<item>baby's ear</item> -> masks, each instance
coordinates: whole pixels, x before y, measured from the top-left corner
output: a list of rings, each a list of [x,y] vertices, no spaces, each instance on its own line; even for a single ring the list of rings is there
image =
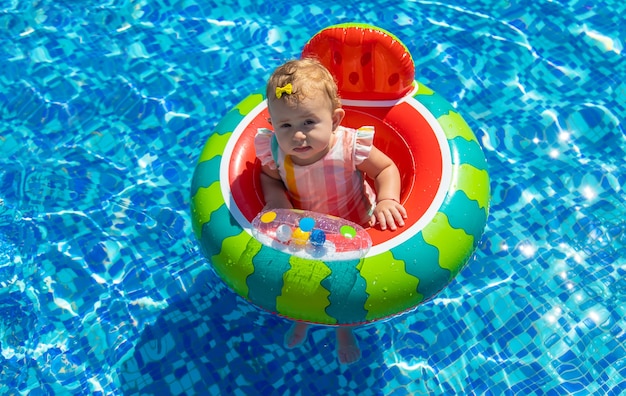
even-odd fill
[[[272,123],[271,118],[267,117],[269,118],[266,118],[266,120],[268,123],[268,124],[272,125]]]
[[[341,108],[338,108],[333,111],[332,122],[333,120],[333,131],[337,129],[337,128],[341,123],[345,115],[345,111]]]

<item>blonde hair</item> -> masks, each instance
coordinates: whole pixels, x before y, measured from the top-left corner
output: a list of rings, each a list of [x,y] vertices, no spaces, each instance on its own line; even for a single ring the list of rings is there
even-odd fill
[[[266,95],[270,103],[279,100],[285,100],[289,106],[295,107],[306,98],[314,98],[316,94],[322,93],[326,95],[333,110],[341,107],[341,103],[339,98],[337,85],[332,75],[318,60],[311,58],[306,58],[302,59],[289,61],[277,68],[269,78],[266,89]],[[285,87],[290,83],[292,90],[290,94],[282,94],[278,99],[277,90]]]

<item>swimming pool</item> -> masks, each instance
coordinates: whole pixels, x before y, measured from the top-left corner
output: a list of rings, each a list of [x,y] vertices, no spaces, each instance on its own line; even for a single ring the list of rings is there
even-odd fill
[[[78,0],[30,2],[0,1],[0,296],[0,394],[153,394],[410,395],[429,394],[620,394],[626,387],[626,183],[625,80],[623,4],[617,1],[459,1],[453,6],[431,1],[378,1],[353,4],[278,0],[262,5],[240,1],[108,1],[101,5]],[[277,63],[296,56],[309,37],[328,25],[350,21],[372,23],[392,32],[406,44],[416,60],[416,76],[458,107],[481,140],[490,166],[493,197],[487,231],[474,258],[445,291],[410,314],[357,330],[364,356],[353,366],[339,366],[334,355],[334,340],[327,329],[315,328],[302,349],[286,350],[281,346],[288,322],[252,308],[219,282],[195,247],[188,211],[190,178],[202,145],[224,112],[263,83]]]

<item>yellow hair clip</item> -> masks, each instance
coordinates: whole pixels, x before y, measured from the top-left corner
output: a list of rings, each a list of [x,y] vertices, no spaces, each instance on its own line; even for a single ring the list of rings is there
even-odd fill
[[[288,95],[292,94],[292,88],[293,88],[291,83],[287,83],[284,87],[277,87],[276,90],[276,98],[279,99],[281,98],[283,94],[287,94]]]

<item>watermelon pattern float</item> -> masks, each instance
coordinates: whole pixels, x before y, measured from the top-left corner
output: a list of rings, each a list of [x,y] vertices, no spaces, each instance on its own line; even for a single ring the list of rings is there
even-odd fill
[[[191,190],[191,211],[194,232],[199,242],[200,249],[218,276],[236,293],[258,307],[289,319],[324,325],[352,325],[368,323],[410,311],[445,288],[464,267],[477,247],[487,221],[490,195],[489,178],[486,161],[478,140],[460,114],[443,98],[415,79],[414,62],[407,48],[392,34],[374,26],[362,24],[343,24],[329,27],[314,35],[303,48],[302,57],[317,57],[336,78],[346,115],[343,124],[354,129],[366,124],[375,126],[375,145],[393,159],[400,169],[402,184],[401,201],[410,214],[405,226],[396,232],[366,229],[372,244],[366,255],[342,260],[292,254],[289,250],[278,249],[255,238],[252,222],[264,207],[259,179],[260,165],[255,157],[253,141],[257,128],[269,128],[267,106],[261,81],[258,93],[253,93],[228,112],[207,140],[193,175]]]

